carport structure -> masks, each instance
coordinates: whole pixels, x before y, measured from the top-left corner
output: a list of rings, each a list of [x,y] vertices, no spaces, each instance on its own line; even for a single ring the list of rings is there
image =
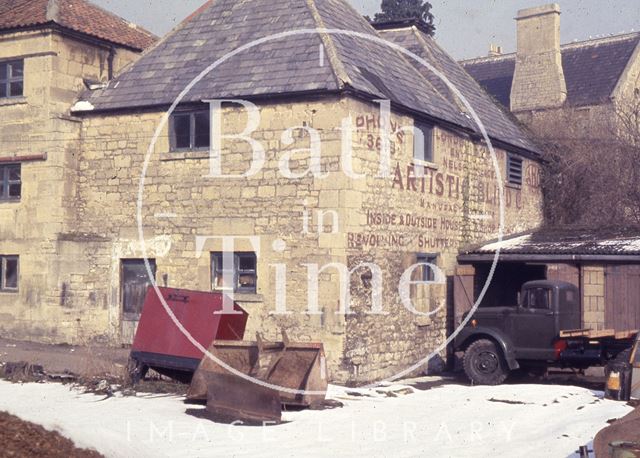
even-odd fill
[[[583,327],[595,329],[640,329],[640,231],[592,231],[569,229],[542,229],[535,232],[512,236],[501,241],[492,241],[464,249],[458,257],[458,265],[454,281],[454,319],[456,324],[460,322],[463,313],[471,308],[477,299],[488,278],[496,252],[500,250],[499,262],[481,306],[516,304],[519,290],[526,281],[546,279],[566,281],[575,284],[580,290]]]

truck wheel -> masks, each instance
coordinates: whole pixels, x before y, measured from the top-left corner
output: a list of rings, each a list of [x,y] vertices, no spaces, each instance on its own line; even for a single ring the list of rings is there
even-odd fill
[[[486,339],[482,339],[474,342],[468,347],[464,354],[463,363],[464,369],[466,374],[473,384],[486,385],[499,385],[508,377],[509,370],[501,352],[493,341]]]

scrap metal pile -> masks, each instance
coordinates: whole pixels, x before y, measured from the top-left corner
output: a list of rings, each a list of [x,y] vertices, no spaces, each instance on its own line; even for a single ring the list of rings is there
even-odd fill
[[[191,383],[187,397],[187,402],[206,402],[207,415],[214,420],[254,422],[281,422],[282,406],[315,407],[323,404],[328,383],[323,343],[305,343],[291,342],[283,330],[281,342],[267,342],[258,333],[256,341],[243,341],[248,315],[238,304],[233,304],[233,313],[223,313],[223,294],[164,288],[149,288],[132,348],[128,371],[132,384],[137,383],[149,369],[178,380]]]

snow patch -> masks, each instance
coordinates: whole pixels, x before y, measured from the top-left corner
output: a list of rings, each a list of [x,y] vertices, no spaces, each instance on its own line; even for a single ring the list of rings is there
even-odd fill
[[[107,457],[254,456],[280,457],[299,456],[456,456],[475,457],[544,456],[572,456],[579,446],[589,443],[598,431],[606,426],[608,419],[622,417],[632,410],[627,404],[602,399],[602,394],[578,387],[543,385],[505,385],[496,387],[448,385],[421,391],[416,384],[412,395],[405,385],[390,385],[382,389],[358,389],[330,386],[328,396],[344,403],[344,407],[321,411],[288,411],[283,413],[283,425],[259,427],[219,424],[196,416],[204,407],[184,404],[182,397],[149,395],[105,398],[80,392],[58,384],[14,384],[0,381],[0,410],[59,431],[81,447],[95,448]],[[386,391],[405,393],[396,397],[386,395]]]
[[[72,112],[82,112],[93,111],[95,108],[90,102],[86,101],[78,101],[71,109]]]

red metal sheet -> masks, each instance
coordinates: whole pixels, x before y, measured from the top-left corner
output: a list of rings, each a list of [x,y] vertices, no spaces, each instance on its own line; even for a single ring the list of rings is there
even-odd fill
[[[170,309],[182,325],[203,348],[208,348],[214,340],[243,340],[248,315],[238,304],[233,305],[238,314],[218,314],[222,309],[223,293],[194,291],[169,288],[158,288]],[[171,319],[154,288],[149,287],[132,347],[132,351],[153,353],[178,357],[201,359],[204,353],[191,343]]]

